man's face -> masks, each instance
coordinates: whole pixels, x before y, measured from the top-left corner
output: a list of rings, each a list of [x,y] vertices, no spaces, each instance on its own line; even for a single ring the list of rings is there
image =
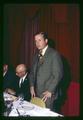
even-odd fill
[[[43,35],[39,34],[35,36],[35,41],[36,47],[40,50],[42,50],[47,44],[48,40],[43,38]]]
[[[20,70],[16,70],[16,75],[21,78],[22,77],[26,74],[26,71],[24,70],[18,69]]]
[[[3,67],[3,72],[6,72],[8,69],[8,65],[4,64]]]

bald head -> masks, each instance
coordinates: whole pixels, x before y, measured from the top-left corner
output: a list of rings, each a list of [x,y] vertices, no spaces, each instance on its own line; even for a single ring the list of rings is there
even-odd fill
[[[27,68],[25,64],[19,64],[18,66],[17,64],[16,71],[16,75],[20,77],[20,78],[24,76],[26,74],[27,70]]]

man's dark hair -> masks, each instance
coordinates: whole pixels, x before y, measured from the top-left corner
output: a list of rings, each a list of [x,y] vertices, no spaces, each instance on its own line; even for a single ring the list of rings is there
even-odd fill
[[[43,36],[44,39],[48,39],[48,36],[46,32],[38,32],[34,35],[42,34],[40,35],[44,35]]]

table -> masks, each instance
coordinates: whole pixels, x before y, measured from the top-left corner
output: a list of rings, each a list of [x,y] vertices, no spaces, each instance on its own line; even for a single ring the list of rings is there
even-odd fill
[[[12,116],[13,117],[18,116],[16,117],[21,116],[41,116],[39,117],[43,116],[47,116],[48,118],[48,116],[52,117],[56,116],[54,117],[59,117],[57,116],[62,117],[64,116],[62,115],[52,111],[51,110],[47,108],[43,108],[29,102],[21,99],[22,98],[18,98],[14,96],[7,93],[5,93],[3,94],[4,100],[5,101],[10,100],[11,102],[10,103],[12,104],[9,104],[11,107],[10,111],[8,115],[7,114],[5,115],[4,113],[4,116],[8,116],[11,117]]]

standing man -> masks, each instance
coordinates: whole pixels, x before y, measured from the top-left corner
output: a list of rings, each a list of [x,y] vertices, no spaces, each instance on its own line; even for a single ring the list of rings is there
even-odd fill
[[[36,96],[42,98],[42,100],[46,103],[46,107],[51,109],[52,111],[53,107],[53,103],[56,98],[57,100],[57,95],[58,95],[57,91],[57,87],[59,83],[63,76],[63,67],[62,62],[60,56],[57,51],[53,49],[48,46],[48,39],[47,35],[43,32],[39,32],[41,33],[37,33],[34,38],[35,39],[35,43],[38,50],[38,53],[36,53],[33,59],[33,63],[31,68],[30,77],[29,75],[30,83],[30,88],[31,96],[34,97]]]
[[[16,70],[16,74],[18,77],[18,78],[15,84],[16,88],[15,87],[16,91],[16,95],[19,96],[21,94],[24,98],[24,99],[29,101],[30,99],[30,88],[28,76],[27,68],[25,64],[19,64],[18,66],[17,64]]]

